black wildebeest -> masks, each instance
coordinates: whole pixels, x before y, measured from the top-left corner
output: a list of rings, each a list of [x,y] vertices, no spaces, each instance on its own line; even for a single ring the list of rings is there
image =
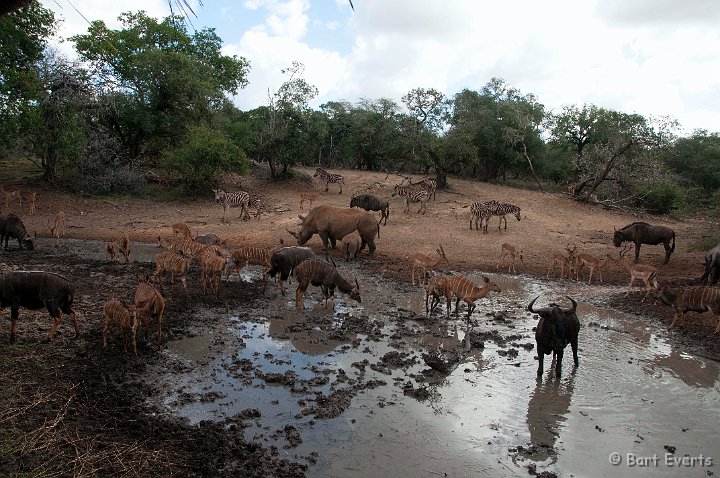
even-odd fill
[[[307,259],[315,256],[314,252],[308,247],[293,246],[287,246],[279,249],[272,254],[270,259],[271,267],[268,272],[269,276],[274,278],[278,273],[280,274],[279,283],[280,288],[283,295],[285,294],[283,284],[293,272],[294,268],[303,261]]]
[[[36,248],[35,239],[28,234],[22,221],[14,214],[9,214],[6,216],[0,216],[0,245],[4,241],[6,250],[8,247],[8,243],[9,239],[14,238],[18,240],[19,248],[23,249],[23,243],[30,252]]]
[[[576,313],[577,305],[576,301],[568,297],[574,306],[570,309],[565,309],[551,302],[548,307],[537,309],[532,308],[539,295],[528,304],[527,310],[540,316],[535,335],[539,365],[537,371],[537,375],[542,376],[544,369],[544,356],[553,353],[556,357],[555,373],[558,378],[561,374],[562,360],[565,347],[570,344],[572,349],[575,366],[579,365],[578,354],[578,337],[580,326],[579,320]]]
[[[633,242],[635,245],[635,256],[634,263],[639,262],[639,253],[641,244],[657,245],[663,243],[666,254],[663,264],[668,263],[671,255],[675,247],[675,232],[670,228],[663,226],[656,226],[650,225],[644,222],[634,222],[614,232],[613,242],[615,247],[619,247],[625,242]]]
[[[705,269],[700,283],[707,285],[715,285],[720,279],[720,243],[706,253],[705,260]]]
[[[381,214],[380,222],[384,221],[383,225],[386,225],[389,214],[389,205],[388,201],[378,198],[375,196],[367,194],[355,196],[351,197],[350,207],[358,207],[368,211],[379,211]]]
[[[79,336],[79,327],[76,313],[73,308],[74,288],[71,282],[62,276],[55,273],[39,271],[16,271],[0,273],[0,308],[11,307],[11,341],[15,342],[15,336],[17,321],[19,317],[19,310],[21,306],[32,310],[36,310],[45,307],[50,315],[55,321],[47,337],[48,341],[52,340],[62,321],[61,311],[72,316],[76,337]]]

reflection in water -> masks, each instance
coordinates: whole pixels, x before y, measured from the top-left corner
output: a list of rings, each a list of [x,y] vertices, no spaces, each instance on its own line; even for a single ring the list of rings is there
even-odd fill
[[[645,372],[651,375],[662,374],[664,370],[668,372],[673,376],[678,378],[688,385],[693,387],[706,388],[713,388],[720,377],[720,367],[712,365],[705,360],[701,359],[682,353],[676,347],[670,347],[653,337],[654,341],[665,346],[666,351],[666,355],[655,355],[643,368]]]
[[[556,458],[553,449],[558,436],[561,423],[565,422],[569,409],[573,392],[575,373],[577,369],[573,369],[567,379],[563,381],[556,379],[551,373],[543,380],[538,379],[528,404],[527,421],[531,442],[538,449],[532,456],[533,460],[542,461],[552,457],[551,463],[556,463]]]

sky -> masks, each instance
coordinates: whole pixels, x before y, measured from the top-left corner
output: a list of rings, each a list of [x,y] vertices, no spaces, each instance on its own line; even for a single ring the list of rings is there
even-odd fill
[[[544,2],[525,0],[488,1],[484,0],[353,0],[354,12],[347,0],[204,0],[202,6],[192,2],[197,17],[190,16],[191,29],[214,28],[223,43],[223,54],[245,57],[250,63],[249,84],[232,99],[242,111],[268,104],[268,92],[275,92],[287,78],[280,72],[296,61],[306,66],[302,76],[320,92],[310,106],[317,107],[327,102],[388,98],[402,106],[401,97],[414,88],[433,88],[451,97],[464,89],[479,91],[495,76],[525,94],[532,94],[549,110],[558,114],[564,106],[589,104],[648,117],[670,116],[681,123],[680,133],[688,135],[697,128],[720,133],[720,3],[716,0],[551,0]],[[102,20],[111,28],[118,28],[117,16],[122,12],[143,10],[149,15],[162,19],[170,13],[167,0],[40,0],[63,21],[58,34],[65,38],[88,30],[87,20]],[[65,41],[60,49],[72,56],[72,45]]]

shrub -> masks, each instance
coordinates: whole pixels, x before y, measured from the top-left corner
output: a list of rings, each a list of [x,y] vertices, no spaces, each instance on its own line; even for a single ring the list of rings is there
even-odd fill
[[[681,188],[674,184],[666,182],[654,182],[638,185],[635,192],[640,197],[639,201],[650,213],[665,214],[683,205],[685,201],[685,197]]]
[[[246,174],[248,170],[248,159],[244,152],[219,131],[202,126],[189,128],[185,141],[178,147],[164,153],[162,164],[164,168],[177,171],[182,178],[186,190],[190,192],[196,192],[203,189],[207,189],[216,184],[220,174],[230,172],[241,174]]]

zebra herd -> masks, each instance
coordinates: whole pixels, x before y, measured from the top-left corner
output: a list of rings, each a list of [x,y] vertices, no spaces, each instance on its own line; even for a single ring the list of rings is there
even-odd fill
[[[472,231],[474,221],[475,225],[475,229],[480,230],[478,226],[478,220],[485,234],[487,232],[490,216],[499,216],[500,220],[497,228],[500,229],[504,219],[505,223],[505,229],[507,229],[507,222],[506,215],[513,214],[519,222],[521,218],[520,207],[507,203],[500,203],[494,200],[486,202],[475,202],[470,207],[471,214],[470,225]]]
[[[406,185],[396,185],[392,194],[392,197],[399,196],[405,200],[405,206],[404,213],[408,212],[410,203],[420,203],[420,208],[418,212],[426,213],[427,207],[427,203],[431,198],[435,199],[435,197],[437,186],[437,181],[430,179],[424,179],[418,183]]]

